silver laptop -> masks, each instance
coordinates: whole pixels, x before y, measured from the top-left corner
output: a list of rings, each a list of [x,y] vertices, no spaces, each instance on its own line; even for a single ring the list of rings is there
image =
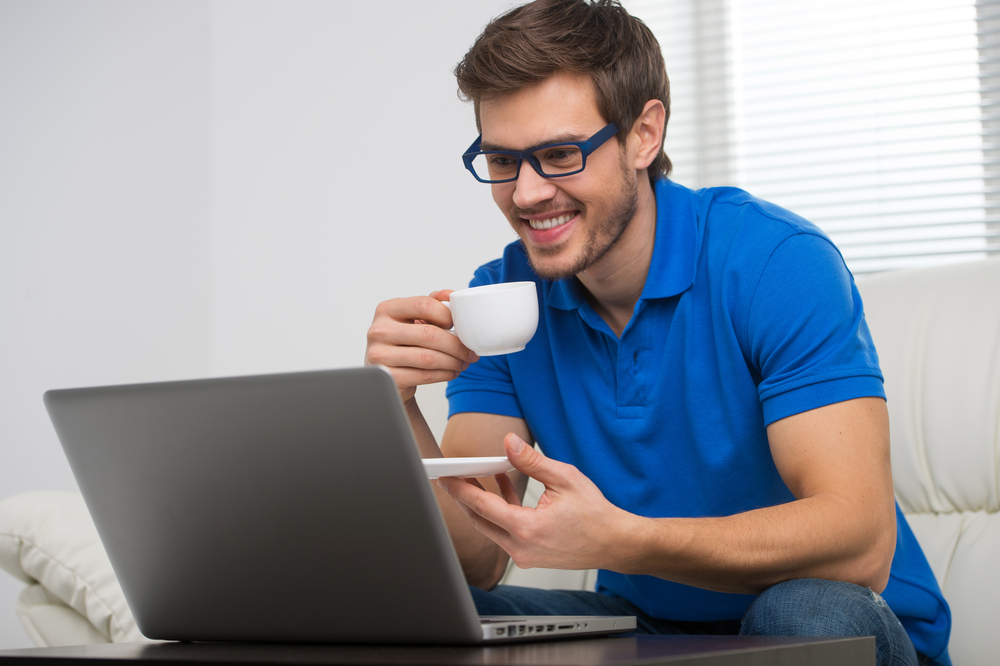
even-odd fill
[[[416,449],[411,430],[390,374],[380,367],[48,391],[44,402],[140,631],[149,638],[170,640],[468,644],[624,632],[635,629],[635,617],[479,617]]]

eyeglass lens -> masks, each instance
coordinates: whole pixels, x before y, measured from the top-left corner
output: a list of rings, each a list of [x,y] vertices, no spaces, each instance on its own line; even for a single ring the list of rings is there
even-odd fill
[[[554,176],[565,175],[579,171],[583,168],[583,154],[579,147],[574,145],[556,145],[541,148],[532,153],[542,173],[547,176]],[[501,153],[487,153],[477,155],[472,161],[472,167],[478,177],[484,180],[506,180],[515,178],[518,174],[517,167],[517,159],[513,156]]]

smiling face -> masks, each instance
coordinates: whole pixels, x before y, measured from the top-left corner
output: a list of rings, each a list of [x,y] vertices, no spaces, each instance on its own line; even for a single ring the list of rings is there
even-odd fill
[[[576,275],[600,262],[626,231],[637,210],[638,192],[637,173],[617,139],[612,138],[589,155],[584,172],[560,178],[543,178],[525,160],[516,181],[491,185],[493,198],[521,239],[535,272],[543,278],[558,279]],[[550,143],[586,140],[607,124],[598,111],[592,81],[585,75],[558,73],[538,84],[505,96],[481,101],[480,110],[483,149],[521,150]]]

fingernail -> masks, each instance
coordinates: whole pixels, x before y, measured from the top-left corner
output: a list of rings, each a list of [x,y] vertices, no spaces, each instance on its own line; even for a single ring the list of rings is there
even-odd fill
[[[519,455],[523,449],[525,443],[516,435],[510,438],[510,449],[515,455]]]
[[[474,362],[478,360],[480,357],[474,351],[470,351],[468,356],[470,360],[470,361]]]
[[[436,479],[436,483],[440,489],[447,491],[447,487],[444,481],[440,479]]]

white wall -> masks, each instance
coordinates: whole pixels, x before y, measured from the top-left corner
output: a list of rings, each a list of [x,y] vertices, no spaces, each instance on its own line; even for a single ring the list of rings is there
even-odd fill
[[[42,405],[41,394],[48,388],[201,375],[210,371],[210,139],[209,14],[197,4],[109,2],[6,2],[0,3],[0,498],[34,489],[72,489],[76,487]],[[22,585],[0,572],[0,647],[27,646],[26,636],[14,617],[14,600]]]
[[[451,71],[484,24],[507,6],[498,0],[412,2],[244,2],[0,0],[0,498],[35,489],[76,488],[41,403],[43,390],[60,387],[358,365],[363,361],[364,335],[378,300],[464,286],[476,265],[497,256],[513,235],[483,187],[464,172],[459,156],[476,135],[470,107],[458,101]],[[30,645],[12,610],[21,585],[0,572],[0,650]],[[444,423],[442,390],[419,393],[437,431]]]
[[[462,166],[460,156],[476,136],[471,106],[458,101],[452,69],[485,23],[499,11],[500,2],[455,0],[433,3],[361,3],[319,2],[288,5],[269,2],[220,2],[213,4],[213,327],[212,356],[214,372],[223,373],[360,365],[374,305],[385,298],[464,286],[476,266],[495,257],[514,236],[490,199],[488,188],[475,182]]]

